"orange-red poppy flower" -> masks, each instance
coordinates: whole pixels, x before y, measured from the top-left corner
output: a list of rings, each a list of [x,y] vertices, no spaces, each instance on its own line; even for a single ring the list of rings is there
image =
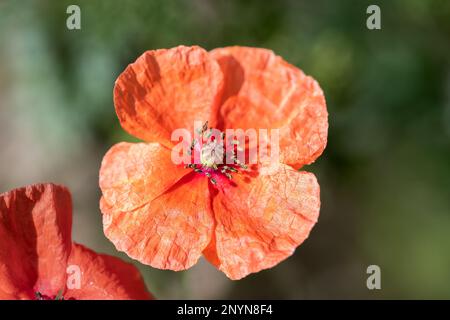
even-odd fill
[[[323,93],[316,81],[269,50],[245,47],[233,47],[221,48],[208,52],[198,46],[147,51],[128,67],[117,79],[114,91],[114,103],[122,128],[146,143],[118,143],[109,150],[103,160],[100,172],[100,186],[103,195],[100,202],[105,233],[118,249],[141,262],[160,269],[183,270],[195,264],[201,255],[232,279],[239,279],[251,273],[272,267],[292,254],[297,246],[306,239],[318,218],[320,205],[319,186],[313,174],[297,171],[301,166],[313,162],[323,151],[327,142],[328,116]],[[223,131],[230,128],[279,129],[279,161],[275,163],[259,163],[248,168],[244,165],[225,168],[203,161],[203,167],[176,165],[171,159],[171,151],[175,144],[170,135],[177,128],[193,130],[195,121],[207,122],[213,127]]]
[[[70,192],[64,187],[52,184],[37,184],[14,190],[0,195],[0,300],[9,299],[36,299],[40,300],[61,299],[147,299],[151,298],[137,269],[132,265],[112,256],[97,253],[79,244],[73,243],[71,237],[72,213]]]

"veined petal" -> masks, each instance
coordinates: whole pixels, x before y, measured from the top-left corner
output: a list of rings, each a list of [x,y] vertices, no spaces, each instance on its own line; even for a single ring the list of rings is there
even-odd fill
[[[189,172],[181,166],[177,166],[171,161],[171,150],[156,143],[127,143],[123,142],[115,145],[110,149],[104,157],[101,165],[99,183],[104,197],[107,202],[118,210],[125,211],[130,211],[146,204],[169,188],[177,181]]]
[[[74,272],[69,275],[68,284],[75,286],[68,288],[64,294],[64,299],[89,300],[126,300],[130,299],[137,300],[147,300],[153,298],[147,290],[144,282],[138,270],[134,265],[125,262],[118,258],[103,254],[99,254],[79,244],[73,244],[72,251],[68,263],[68,267],[73,267]],[[74,277],[73,282],[70,277]],[[80,279],[75,279],[78,275]],[[79,275],[75,273],[80,271]],[[79,288],[76,287],[79,283]]]
[[[52,184],[37,184],[14,190],[0,195],[0,296],[18,299],[25,298],[33,298],[34,292],[39,292],[45,295],[54,296],[65,286],[67,260],[71,249],[71,230],[72,218],[71,197],[69,191],[64,187]]]
[[[220,110],[216,113],[217,121],[220,129],[232,128],[249,129],[279,129],[280,137],[279,145],[281,161],[298,168],[305,164],[312,163],[323,151],[327,143],[328,117],[324,95],[317,82],[312,78],[306,75],[299,69],[289,64],[270,50],[258,48],[240,47],[236,46],[216,49],[210,52],[211,57],[218,61],[224,75],[225,83]]]
[[[262,167],[247,174],[235,174],[232,182],[219,181],[220,189],[213,199],[213,208],[216,224],[213,240],[204,253],[207,259],[221,270],[231,279],[241,279],[249,274],[272,267],[291,255],[297,247],[307,238],[319,215],[320,203],[319,186],[314,175],[306,172],[299,172],[286,165],[279,164],[268,167]]]
[[[219,66],[209,55],[205,50],[197,46],[190,47],[179,46],[174,48],[148,51],[127,67],[125,71],[118,77],[114,90],[114,101],[117,114],[123,128],[131,134],[148,142],[159,142],[167,146],[174,144],[170,141],[173,130],[180,128],[186,129],[193,133],[194,121],[206,121],[210,116],[211,110],[217,108],[223,85],[223,77]]]

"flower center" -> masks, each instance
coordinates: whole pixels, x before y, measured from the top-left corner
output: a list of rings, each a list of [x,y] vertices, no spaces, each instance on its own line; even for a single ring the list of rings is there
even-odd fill
[[[213,135],[213,130],[210,126],[208,129],[208,122],[205,122],[198,134],[199,133],[201,141],[193,140],[190,147],[190,155],[194,151],[200,152],[200,164],[188,164],[184,167],[193,169],[195,173],[203,174],[208,177],[212,184],[217,184],[217,181],[214,176],[219,175],[224,175],[229,179],[233,179],[231,173],[237,173],[239,168],[247,169],[247,166],[239,161],[236,155],[235,148],[240,149],[238,141],[234,140],[226,145],[225,142],[225,134],[216,130],[216,132],[220,132],[219,137]],[[226,163],[226,159],[231,159],[231,164]]]

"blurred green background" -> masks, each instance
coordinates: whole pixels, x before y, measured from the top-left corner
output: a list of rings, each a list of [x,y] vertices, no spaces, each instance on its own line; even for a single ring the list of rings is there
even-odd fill
[[[150,290],[159,298],[300,298],[450,298],[450,0],[335,1],[331,0],[301,1],[246,1],[180,0],[120,1],[116,0],[86,1],[0,1],[0,192],[31,183],[49,181],[65,184],[71,189],[74,203],[74,239],[98,251],[117,255],[129,261],[126,255],[117,252],[103,234],[99,208],[98,171],[103,154],[116,142],[134,140],[121,129],[113,108],[112,90],[115,79],[124,68],[146,50],[196,44],[208,49],[231,45],[242,45],[269,48],[319,81],[327,98],[330,125],[328,146],[321,158],[306,169],[317,174],[321,186],[322,202],[321,216],[309,239],[287,260],[276,267],[233,283],[204,260],[186,272],[160,271],[136,262]],[[381,6],[382,29],[371,31],[366,28],[366,8],[370,3]],[[372,264],[381,266],[382,289],[370,291],[366,287],[366,267]],[[68,4],[78,4],[81,8],[82,30],[69,31],[66,26]]]

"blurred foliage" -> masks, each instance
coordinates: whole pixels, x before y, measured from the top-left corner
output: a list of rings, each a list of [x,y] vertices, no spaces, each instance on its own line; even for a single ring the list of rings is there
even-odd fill
[[[208,49],[230,45],[243,45],[269,48],[317,79],[325,91],[330,115],[329,143],[326,151],[316,163],[305,168],[318,176],[322,192],[321,218],[309,238],[292,257],[275,268],[252,275],[239,282],[232,282],[203,262],[189,271],[177,273],[157,270],[136,263],[144,275],[150,289],[160,298],[450,298],[450,2],[445,0],[339,1],[326,0],[308,1],[284,0],[280,1],[180,0],[120,1],[116,0],[76,1],[25,0],[0,2],[0,183],[2,192],[27,183],[50,180],[66,184],[72,189],[75,205],[74,238],[92,248],[121,256],[102,235],[97,176],[102,156],[111,145],[119,141],[133,139],[122,130],[113,109],[112,88],[119,73],[146,50],[196,44]],[[369,264],[380,265],[382,272],[382,291],[370,291],[365,287],[366,269]],[[82,14],[82,30],[72,32],[66,28],[66,9],[69,4],[79,4]],[[369,31],[366,27],[366,7],[375,2],[382,10],[382,30]]]

